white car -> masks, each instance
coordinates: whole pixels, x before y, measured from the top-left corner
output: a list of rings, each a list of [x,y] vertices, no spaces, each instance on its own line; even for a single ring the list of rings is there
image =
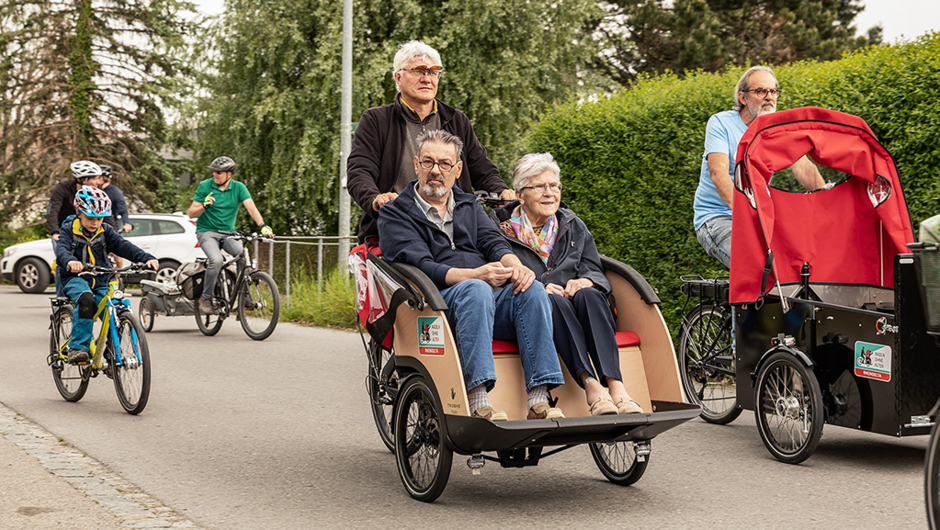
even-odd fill
[[[204,252],[199,248],[195,233],[195,221],[181,214],[129,214],[133,229],[124,235],[128,240],[147,252],[157,257],[160,263],[160,269],[157,273],[156,280],[161,282],[174,281],[177,267],[184,263],[194,261],[205,256]],[[3,279],[16,283],[22,291],[29,293],[42,293],[52,283],[51,268],[54,257],[50,238],[10,246],[4,250],[0,268]],[[139,283],[139,277],[131,276],[126,278],[127,283]]]

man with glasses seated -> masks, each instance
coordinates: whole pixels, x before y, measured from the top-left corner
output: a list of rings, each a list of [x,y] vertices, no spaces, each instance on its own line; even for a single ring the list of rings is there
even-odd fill
[[[775,112],[780,91],[773,70],[764,66],[756,66],[747,70],[739,80],[734,90],[734,109],[711,115],[706,128],[705,146],[698,186],[694,200],[694,225],[698,241],[710,256],[715,257],[730,269],[732,199],[733,195],[735,159],[738,144],[749,126],[758,116]],[[814,163],[805,155],[791,167],[794,176],[809,192],[825,187],[825,181]]]
[[[448,308],[445,313],[454,331],[472,415],[494,421],[507,420],[507,414],[491,405],[488,395],[497,382],[491,340],[517,340],[526,383],[528,419],[563,418],[562,410],[549,406],[547,392],[564,382],[552,335],[552,311],[548,295],[532,270],[524,266],[473,195],[462,191],[456,184],[463,168],[461,139],[443,130],[432,130],[418,137],[418,154],[412,158],[413,170],[419,178],[407,184],[397,199],[385,205],[378,214],[379,245],[386,258],[418,267],[436,284]]]
[[[414,179],[413,159],[418,154],[416,138],[425,131],[442,129],[460,138],[464,146],[462,178],[458,180],[460,189],[469,192],[474,189],[496,193],[508,200],[514,199],[515,195],[500,178],[499,171],[479,141],[466,114],[437,100],[438,85],[443,72],[440,54],[434,49],[421,41],[408,41],[400,47],[394,58],[393,75],[399,94],[392,103],[367,109],[360,118],[347,162],[347,190],[363,211],[358,233],[359,243],[377,235],[376,221],[379,209],[402,192],[406,184]]]

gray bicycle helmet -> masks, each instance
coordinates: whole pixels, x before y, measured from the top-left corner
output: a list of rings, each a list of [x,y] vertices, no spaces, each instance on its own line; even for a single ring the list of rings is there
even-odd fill
[[[97,163],[86,160],[70,163],[70,168],[75,179],[81,182],[85,179],[102,175],[102,169]]]
[[[214,171],[230,172],[234,172],[236,167],[235,162],[230,158],[226,156],[221,156],[212,161],[209,168]]]
[[[103,176],[109,179],[111,178],[112,170],[111,166],[107,165],[100,165],[100,167]]]

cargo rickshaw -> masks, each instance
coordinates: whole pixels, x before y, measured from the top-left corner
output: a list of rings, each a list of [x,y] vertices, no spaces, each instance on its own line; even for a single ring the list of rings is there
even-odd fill
[[[537,465],[541,459],[586,443],[596,465],[610,482],[620,485],[632,485],[646,472],[653,437],[698,415],[701,407],[685,402],[671,338],[659,309],[659,297],[642,276],[629,266],[603,256],[602,260],[616,300],[616,324],[621,366],[627,391],[643,407],[643,413],[592,417],[582,391],[562,364],[566,383],[549,393],[567,417],[559,419],[528,420],[524,379],[516,342],[494,341],[493,348],[498,383],[489,396],[509,415],[509,421],[496,422],[471,416],[455,339],[445,314],[446,306],[436,286],[417,267],[385,261],[376,245],[360,245],[350,253],[350,267],[357,279],[357,307],[369,364],[366,384],[377,430],[386,447],[395,454],[399,475],[407,493],[417,500],[432,502],[443,492],[451,472],[453,454],[468,455],[467,466],[477,475],[488,461],[515,468]]]
[[[940,346],[927,329],[915,254],[907,247],[914,242],[912,224],[894,161],[861,118],[836,111],[809,107],[767,114],[754,120],[737,148],[730,282],[690,281],[688,291],[715,297],[705,303],[733,308],[733,319],[722,309],[720,317],[684,326],[680,362],[686,374],[686,392],[693,403],[717,394],[722,400],[711,406],[718,423],[732,421],[740,409],[753,410],[762,442],[774,457],[786,463],[801,463],[815,451],[825,423],[898,437],[930,433],[930,412],[940,395]],[[795,186],[789,167],[806,154],[828,182],[824,188],[809,192]]]

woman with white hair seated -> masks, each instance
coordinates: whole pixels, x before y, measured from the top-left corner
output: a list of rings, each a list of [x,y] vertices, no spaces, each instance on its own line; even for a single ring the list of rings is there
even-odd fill
[[[513,187],[519,199],[493,211],[491,216],[512,245],[514,252],[526,266],[535,272],[549,294],[553,309],[553,339],[558,352],[569,371],[586,393],[586,399],[592,415],[639,413],[643,410],[628,394],[623,384],[620,369],[614,317],[607,300],[611,287],[604,274],[593,237],[583,222],[569,209],[561,206],[560,169],[549,153],[528,154],[519,160],[513,173]]]

